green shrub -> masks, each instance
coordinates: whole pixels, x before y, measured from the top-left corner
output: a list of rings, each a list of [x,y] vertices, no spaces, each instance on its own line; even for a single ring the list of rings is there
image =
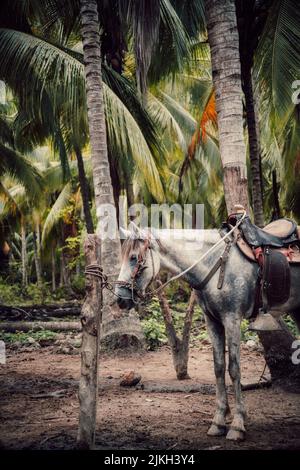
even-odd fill
[[[142,320],[141,322],[143,330],[149,349],[153,350],[162,345],[167,343],[167,337],[165,333],[165,327],[163,323],[158,321],[155,317]]]
[[[288,315],[285,315],[284,318],[284,320],[288,328],[291,332],[293,335],[297,337],[299,334],[299,332],[296,324],[292,318]]]
[[[9,333],[1,332],[0,330],[0,340],[1,340],[7,343],[12,343],[19,342],[25,345],[30,343],[29,338],[33,338],[37,342],[41,340],[55,340],[57,337],[57,333],[47,330],[43,330],[41,331],[34,331],[22,332],[22,331],[14,333]]]
[[[81,297],[84,297],[85,293],[85,279],[84,275],[80,274],[75,276],[74,277],[71,282],[71,285],[72,289],[75,293],[76,294]]]
[[[249,325],[249,321],[245,319],[241,321],[241,341],[244,342],[251,340],[257,341],[257,335],[255,332],[249,331],[248,330]]]

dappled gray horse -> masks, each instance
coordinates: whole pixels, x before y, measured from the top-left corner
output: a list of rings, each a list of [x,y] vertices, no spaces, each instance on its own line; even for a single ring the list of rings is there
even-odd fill
[[[240,331],[241,319],[250,317],[254,308],[256,284],[259,266],[255,263],[251,263],[245,258],[236,245],[232,246],[227,263],[222,289],[218,289],[219,274],[216,272],[206,284],[202,282],[223,253],[226,245],[223,241],[217,248],[182,277],[196,290],[198,301],[204,313],[207,327],[211,340],[213,349],[214,367],[216,379],[216,411],[209,429],[208,434],[214,436],[226,435],[229,440],[243,440],[245,431],[244,422],[246,414],[241,392],[240,355]],[[197,239],[183,236],[177,240],[169,237],[168,231],[148,229],[141,231],[136,230],[134,238],[131,232],[126,233],[127,239],[123,245],[123,261],[116,289],[116,293],[119,297],[118,301],[121,308],[132,308],[138,295],[145,293],[147,287],[162,269],[178,274],[184,271],[220,240],[221,236],[218,230],[201,230],[202,243]],[[300,309],[300,295],[299,291],[300,269],[293,265],[291,269],[291,294],[288,302],[279,307],[284,312],[294,312],[298,314]],[[233,384],[236,407],[230,427],[227,433],[226,422],[230,412],[225,384],[225,337],[227,341],[229,360],[229,374]],[[134,284],[130,283],[134,278]]]

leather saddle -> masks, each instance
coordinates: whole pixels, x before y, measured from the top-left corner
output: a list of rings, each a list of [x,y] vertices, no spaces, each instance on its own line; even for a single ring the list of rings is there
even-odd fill
[[[291,263],[300,263],[300,228],[293,220],[285,218],[274,221],[269,224],[262,229],[253,224],[247,215],[237,230],[235,235],[237,244],[242,253],[250,260],[257,262],[259,253],[266,248],[277,250],[286,256],[290,264]],[[235,225],[241,214],[233,214],[227,219],[230,226]]]
[[[272,222],[262,229],[253,224],[247,215],[234,233],[236,243],[242,253],[251,261],[259,264],[255,305],[253,315],[256,316],[260,308],[266,312],[277,305],[285,303],[288,299],[290,295],[290,265],[296,263],[300,263],[300,229],[294,221],[286,218],[280,219]],[[232,227],[242,217],[241,213],[231,215],[228,219],[228,224]]]
[[[288,246],[298,241],[297,225],[293,220],[287,219],[280,219],[272,222],[262,229],[253,224],[247,215],[240,226],[244,238],[247,243],[254,248],[267,246],[274,248],[281,248],[285,246]]]

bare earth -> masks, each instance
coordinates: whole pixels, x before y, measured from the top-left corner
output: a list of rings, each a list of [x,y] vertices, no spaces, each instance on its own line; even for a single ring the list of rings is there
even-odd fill
[[[98,411],[97,442],[99,449],[282,449],[300,449],[300,395],[274,388],[244,392],[248,415],[247,424],[247,440],[241,443],[232,443],[223,438],[211,438],[206,435],[214,410],[215,399],[213,394],[214,384],[212,355],[210,345],[191,349],[190,368],[191,381],[178,382],[175,377],[169,348],[165,347],[155,352],[146,352],[125,357],[104,355],[101,359],[100,383],[101,387]],[[57,354],[50,347],[30,352],[8,352],[7,364],[0,367],[0,447],[7,449],[70,449],[75,445],[78,417],[78,405],[77,392],[80,369],[80,355]],[[174,392],[170,393],[149,392],[139,389],[121,388],[119,384],[121,375],[129,368],[142,375],[142,381],[145,385],[168,386],[186,386],[196,384],[213,384],[201,393]],[[242,384],[257,382],[264,368],[264,360],[260,353],[243,346],[242,351]],[[42,397],[45,393],[61,391],[57,396]]]

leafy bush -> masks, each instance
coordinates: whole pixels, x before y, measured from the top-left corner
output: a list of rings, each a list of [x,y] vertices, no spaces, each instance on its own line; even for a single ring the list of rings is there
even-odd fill
[[[0,301],[2,304],[6,304],[10,305],[19,300],[22,294],[20,284],[8,284],[2,280],[0,280]]]
[[[10,333],[0,332],[0,340],[1,340],[7,343],[12,343],[19,342],[23,344],[29,344],[30,342],[30,338],[32,338],[36,341],[45,340],[55,340],[57,337],[57,333],[48,330],[44,330],[42,331],[34,331],[22,332],[22,331],[14,333]]]
[[[257,341],[257,335],[256,333],[252,331],[248,331],[249,323],[249,321],[245,319],[241,321],[241,341],[244,342],[251,340]]]
[[[72,279],[71,284],[72,289],[78,296],[83,297],[84,297],[85,293],[85,279],[84,275],[80,275],[77,275]]]
[[[167,343],[167,337],[165,333],[165,327],[163,323],[159,322],[157,318],[149,318],[143,320],[141,322],[144,333],[149,349],[153,350],[162,345]]]
[[[289,315],[285,315],[284,318],[284,320],[287,326],[293,335],[297,337],[299,334],[299,332],[296,324],[292,318]]]

